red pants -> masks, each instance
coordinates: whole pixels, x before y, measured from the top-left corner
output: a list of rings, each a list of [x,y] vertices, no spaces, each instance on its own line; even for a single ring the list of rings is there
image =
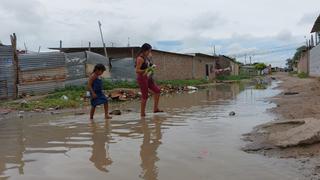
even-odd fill
[[[148,98],[148,90],[150,89],[153,93],[158,94],[160,93],[160,88],[155,84],[154,80],[145,75],[138,74],[137,77],[137,81],[139,85],[142,95],[142,100],[147,100]]]

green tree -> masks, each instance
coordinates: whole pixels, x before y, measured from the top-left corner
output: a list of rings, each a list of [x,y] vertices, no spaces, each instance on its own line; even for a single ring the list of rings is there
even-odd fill
[[[254,65],[255,69],[259,71],[259,74],[261,74],[261,71],[265,69],[267,66],[266,64],[262,63],[258,63]]]
[[[297,48],[295,53],[292,59],[295,61],[293,62],[298,62],[302,54],[302,52],[306,50],[308,48],[306,46],[302,46],[298,48]]]
[[[286,62],[287,68],[291,71],[292,70],[294,66],[294,62],[293,59],[289,58],[286,60]]]

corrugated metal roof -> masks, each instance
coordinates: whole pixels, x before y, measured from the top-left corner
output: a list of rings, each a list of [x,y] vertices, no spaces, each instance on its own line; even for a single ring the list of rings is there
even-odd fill
[[[56,52],[48,52],[50,53],[31,54],[29,54],[19,55],[19,67],[21,71],[25,71],[39,69],[47,68],[60,67],[65,66],[65,57],[64,53]]]
[[[20,84],[31,84],[44,83],[52,81],[63,81],[66,79],[67,75],[67,69],[64,67],[58,67],[54,68],[47,68],[34,70],[26,71],[21,71],[19,74],[19,80]]]
[[[13,59],[13,50],[12,46],[0,46],[0,97],[2,98],[13,97],[14,93],[14,78]]]
[[[126,59],[122,59],[112,60],[111,78],[111,79],[118,80],[134,80],[136,79],[135,66],[134,68],[135,63],[133,59],[131,58],[124,58]]]
[[[73,86],[85,86],[88,80],[88,78],[83,78],[81,79],[69,80],[65,81],[65,85],[66,87]]]
[[[0,99],[5,98],[9,97],[8,96],[7,82],[5,81],[1,81],[0,79]]]
[[[85,64],[87,59],[86,57],[86,53],[84,52],[78,52],[74,53],[67,53],[65,54],[66,58],[67,77],[67,80],[74,80],[84,78],[86,77]]]
[[[313,29],[312,27],[311,33],[318,32],[320,32],[320,14],[314,24]]]
[[[90,64],[105,64],[103,65],[108,66],[109,62],[107,58],[106,57],[99,54],[88,51],[86,51],[87,57],[87,63]]]
[[[18,85],[18,93],[19,95],[26,94],[42,94],[50,92],[52,92],[57,89],[61,89],[65,87],[65,83],[63,82],[51,82],[49,83],[32,84],[28,85]]]
[[[77,52],[73,53],[67,53],[65,54],[66,60],[66,65],[69,66],[83,64],[85,64],[86,60],[86,52]]]
[[[67,66],[67,80],[72,80],[79,79],[87,77],[86,76],[85,64],[81,64],[77,65]]]

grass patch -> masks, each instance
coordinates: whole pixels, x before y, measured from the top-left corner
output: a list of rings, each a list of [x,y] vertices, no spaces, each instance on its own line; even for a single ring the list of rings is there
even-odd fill
[[[158,81],[156,82],[160,85],[168,85],[177,86],[175,87],[180,86],[195,86],[209,83],[209,81],[205,79],[196,79],[198,80],[194,79],[196,80],[172,80]]]
[[[135,89],[133,88],[138,88],[138,85],[136,81],[118,81],[104,80],[103,83],[103,88],[106,90],[111,90],[117,88],[130,88]]]
[[[83,106],[85,103],[83,99],[85,95],[86,91],[86,86],[72,86],[61,89],[58,89],[53,92],[48,94],[45,98],[35,100],[31,100],[26,103],[21,103],[18,101],[14,101],[4,102],[0,103],[0,107],[9,108],[19,110],[31,111],[32,110],[38,109],[61,108],[59,109],[68,108],[77,108]],[[104,90],[110,90],[118,88],[138,88],[137,82],[133,81],[117,81],[103,80],[103,86]],[[191,85],[189,86],[194,86],[208,83],[208,81],[203,79],[204,80],[178,80],[160,81],[156,82],[161,85],[184,86]],[[67,100],[63,98],[63,96],[67,96]]]
[[[255,85],[255,89],[264,90],[262,89],[267,89],[267,86],[264,84],[260,83]]]
[[[250,79],[250,76],[246,75],[231,75],[229,76],[218,76],[217,79],[221,81],[238,81],[246,79]]]
[[[308,76],[308,74],[304,72],[302,72],[297,75],[299,78],[307,78]]]
[[[290,70],[289,75],[294,76],[292,75],[297,75],[299,73],[296,71],[291,71]]]

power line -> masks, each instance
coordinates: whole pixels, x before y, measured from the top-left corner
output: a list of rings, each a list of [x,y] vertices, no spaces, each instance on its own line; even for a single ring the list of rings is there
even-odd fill
[[[254,50],[242,53],[229,55],[229,56],[233,57],[238,58],[249,56],[263,55],[275,53],[286,51],[296,50],[298,45],[303,45],[303,43],[298,43],[300,44],[294,43],[296,44],[291,44],[275,47],[265,50]],[[294,46],[295,47],[293,47],[290,46]],[[290,48],[288,47],[292,47],[291,48]]]

